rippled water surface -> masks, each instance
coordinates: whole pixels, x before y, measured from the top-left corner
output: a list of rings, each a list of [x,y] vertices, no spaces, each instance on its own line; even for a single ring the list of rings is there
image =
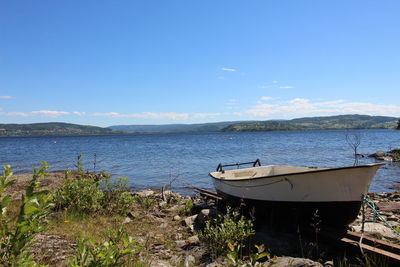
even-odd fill
[[[213,187],[208,173],[215,170],[218,163],[232,163],[248,161],[252,161],[259,158],[263,164],[282,164],[304,166],[348,166],[354,163],[353,151],[346,142],[346,131],[311,131],[301,132],[294,131],[290,132],[265,132],[231,133],[121,135],[99,136],[7,137],[0,138],[0,164],[11,164],[15,173],[29,173],[32,165],[37,166],[41,160],[47,161],[52,170],[67,169],[73,169],[76,162],[76,157],[81,151],[84,155],[83,162],[86,170],[93,170],[94,153],[97,155],[97,169],[103,169],[117,176],[126,176],[131,186],[138,187],[159,187],[172,181],[172,187],[181,188],[185,186]],[[359,153],[370,154],[379,151],[386,151],[392,148],[400,146],[400,131],[390,130],[358,130],[351,133],[358,133],[361,138]],[[369,190],[375,192],[388,191],[388,187],[400,180],[400,164],[389,163],[379,169]],[[359,164],[375,162],[369,158],[361,158]]]

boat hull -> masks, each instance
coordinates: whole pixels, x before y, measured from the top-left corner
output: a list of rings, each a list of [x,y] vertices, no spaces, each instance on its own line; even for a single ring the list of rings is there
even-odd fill
[[[350,224],[357,218],[361,205],[361,201],[349,201],[345,202],[341,201],[323,202],[297,202],[291,201],[287,202],[283,201],[270,201],[238,198],[224,193],[224,192],[217,190],[218,194],[222,196],[229,205],[236,207],[240,206],[248,213],[255,217],[257,223],[264,223],[288,225],[289,224],[305,224],[318,223],[322,225],[337,226],[342,226]]]
[[[295,221],[302,222],[311,222],[317,210],[319,223],[330,225],[348,225],[356,219],[360,209],[362,199],[367,193],[372,179],[381,164],[371,164],[369,165],[319,169],[261,177],[243,178],[223,178],[224,175],[233,177],[232,172],[246,172],[254,171],[255,173],[267,170],[264,168],[271,168],[275,165],[235,170],[210,174],[217,192],[226,200],[234,204],[240,202],[245,203],[247,208],[256,212],[257,217],[262,218],[276,219],[288,217]]]

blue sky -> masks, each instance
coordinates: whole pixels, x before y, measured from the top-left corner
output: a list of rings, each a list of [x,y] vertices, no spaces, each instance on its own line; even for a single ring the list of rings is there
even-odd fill
[[[0,123],[26,123],[58,121],[94,125],[191,123],[219,121],[285,119],[300,117],[345,114],[359,114],[400,116],[400,1],[363,1],[284,0],[244,1],[203,0],[161,1],[149,0],[111,1],[14,1],[2,0],[0,4]]]

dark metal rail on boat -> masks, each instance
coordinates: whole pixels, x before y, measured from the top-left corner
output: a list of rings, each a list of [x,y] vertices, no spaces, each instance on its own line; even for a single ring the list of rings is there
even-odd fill
[[[258,163],[258,166],[261,166],[261,163],[259,159],[256,159],[256,160],[252,162],[248,162],[240,163],[230,164],[222,165],[221,163],[217,166],[216,171],[223,171],[223,167],[228,167],[237,166],[239,169],[239,166],[243,165],[247,165],[252,164],[254,168]]]

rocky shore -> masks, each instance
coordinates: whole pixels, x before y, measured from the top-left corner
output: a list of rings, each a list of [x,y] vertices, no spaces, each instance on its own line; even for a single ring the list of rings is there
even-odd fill
[[[123,224],[128,229],[133,230],[132,234],[143,249],[138,252],[138,257],[145,266],[207,266],[214,267],[228,265],[226,257],[211,259],[209,250],[200,240],[198,231],[208,220],[216,218],[221,213],[213,201],[207,200],[198,195],[186,196],[167,190],[154,190],[149,189],[130,193],[141,201],[139,205],[125,216],[112,218],[115,222],[114,225]],[[271,256],[268,263],[274,262],[274,266],[333,266],[335,254],[335,249],[323,244],[318,244],[318,240],[304,236],[292,231],[277,231],[267,227],[257,231],[252,238],[253,244],[264,244]],[[88,227],[86,223],[91,224],[93,228],[101,227],[103,218],[95,217],[87,221],[83,219],[72,221],[66,220],[58,224],[50,225],[46,230],[35,237],[29,249],[36,261],[54,266],[65,266],[68,259],[73,256],[76,245],[76,233],[72,235],[71,230]],[[380,215],[379,217],[369,206],[365,205],[364,224],[364,234],[396,243],[400,243],[400,235],[392,229],[399,230],[400,224],[400,191],[388,193],[368,193],[368,198]],[[62,184],[64,175],[62,171],[51,173],[41,180],[43,188],[52,191]],[[15,201],[19,200],[25,185],[32,175],[15,175],[17,182],[9,190]],[[355,231],[360,232],[363,219],[362,210],[357,219],[350,227]],[[319,247],[319,251],[315,249]]]
[[[400,147],[397,147],[397,148],[390,150],[386,152],[382,151],[379,151],[369,155],[367,156],[374,158],[378,160],[388,161],[395,162],[399,162],[400,160]]]

